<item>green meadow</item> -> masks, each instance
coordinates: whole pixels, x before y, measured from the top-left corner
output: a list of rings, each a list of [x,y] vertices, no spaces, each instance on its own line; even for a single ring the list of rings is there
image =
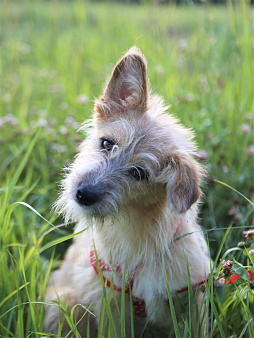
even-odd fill
[[[184,7],[145,4],[141,5],[76,1],[1,1],[0,7],[0,227],[0,337],[43,337],[44,297],[50,271],[58,266],[71,240],[73,225],[54,227],[63,224],[63,220],[51,210],[52,204],[56,200],[63,167],[71,162],[84,135],[77,131],[82,122],[91,116],[95,98],[100,96],[104,84],[116,61],[134,44],[141,48],[148,61],[148,73],[153,91],[164,97],[170,113],[180,119],[181,123],[195,131],[200,159],[207,167],[208,175],[203,187],[204,195],[200,208],[200,221],[209,244],[212,259],[216,261],[215,278],[222,276],[219,258],[234,260],[234,272],[240,274],[239,283],[215,288],[211,278],[207,286],[205,321],[206,335],[212,337],[254,337],[254,290],[245,270],[253,269],[254,255],[249,254],[249,250],[254,248],[254,242],[245,238],[242,231],[254,228],[253,215],[254,188],[253,83],[253,9],[244,1],[239,1],[237,6],[228,1],[226,6],[212,7],[208,5]],[[186,338],[191,336],[191,324],[188,316],[184,321]],[[113,323],[109,323],[107,336],[114,335]],[[70,335],[78,336],[74,322],[69,317],[73,330]],[[246,248],[241,249],[236,246],[241,241],[246,241]],[[176,326],[167,336],[178,335]]]

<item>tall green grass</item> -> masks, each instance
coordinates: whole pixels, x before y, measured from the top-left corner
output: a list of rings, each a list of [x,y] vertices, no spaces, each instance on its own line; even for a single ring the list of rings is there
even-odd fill
[[[210,180],[204,189],[206,196],[202,205],[201,222],[207,232],[212,259],[217,259],[243,239],[242,230],[253,225],[253,209],[250,203],[233,191],[211,179],[215,178],[231,186],[253,201],[253,73],[253,10],[243,1],[236,7],[229,1],[227,7],[185,7],[91,3],[82,1],[64,2],[51,1],[15,2],[0,2],[0,41],[1,45],[0,72],[0,146],[1,152],[0,175],[0,335],[4,337],[38,336],[43,329],[45,291],[50,271],[58,266],[72,237],[72,225],[55,229],[52,225],[61,225],[63,221],[50,211],[52,203],[56,200],[61,168],[70,162],[83,135],[75,133],[77,126],[90,116],[94,98],[99,96],[105,79],[110,73],[114,64],[121,54],[134,44],[139,46],[148,59],[148,71],[153,90],[165,98],[166,103],[172,105],[170,111],[182,120],[184,125],[196,131],[198,144],[207,160]],[[206,320],[207,334],[211,336],[253,336],[253,292],[248,287],[248,283],[239,286],[229,285],[215,291],[210,280],[207,290]],[[251,258],[236,250],[228,253],[228,258],[233,258],[245,266],[251,266]],[[185,317],[186,336],[190,335],[190,320]],[[106,297],[102,305],[110,311]],[[75,332],[75,322],[67,315],[73,328]],[[120,319],[124,326],[122,306]],[[109,331],[114,332],[112,320]],[[229,232],[225,230],[234,223]]]

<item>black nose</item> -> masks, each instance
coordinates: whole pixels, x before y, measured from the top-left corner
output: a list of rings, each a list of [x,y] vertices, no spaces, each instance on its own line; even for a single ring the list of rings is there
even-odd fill
[[[79,204],[87,206],[90,206],[96,203],[99,199],[99,195],[92,186],[86,185],[88,184],[81,183],[78,187],[76,193],[76,200]]]

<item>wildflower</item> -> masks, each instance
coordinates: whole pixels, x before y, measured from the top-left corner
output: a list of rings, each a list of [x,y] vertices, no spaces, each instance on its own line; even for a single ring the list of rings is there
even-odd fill
[[[254,230],[250,230],[246,231],[243,231],[243,233],[245,236],[245,238],[250,239],[254,239]]]
[[[53,93],[57,92],[57,86],[55,85],[51,85],[48,87],[48,91],[51,93]]]
[[[180,52],[182,52],[186,50],[187,50],[188,45],[186,41],[187,40],[181,39],[178,41],[178,48]]]
[[[254,249],[251,249],[249,252],[250,255],[254,254]]]
[[[223,166],[222,169],[224,173],[228,173],[229,171],[229,170],[228,166]]]
[[[38,121],[37,125],[43,127],[47,127],[48,125],[48,121],[46,119],[40,118]]]
[[[74,141],[78,143],[81,143],[83,139],[82,138],[80,135],[78,135],[74,137]]]
[[[55,118],[51,118],[49,121],[50,125],[54,126],[56,123],[56,119]]]
[[[12,114],[7,114],[4,118],[5,122],[11,125],[12,126],[16,126],[18,123],[18,119]]]
[[[62,93],[66,90],[65,89],[64,85],[60,84],[53,84],[48,87],[48,91],[51,93]]]
[[[249,156],[253,156],[254,154],[254,145],[251,145],[247,147],[246,150],[246,154]]]
[[[47,128],[46,126],[46,128],[47,133],[52,137],[50,138],[54,140],[55,138],[56,140],[56,130],[55,129],[50,127],[49,125]]]
[[[215,280],[213,284],[215,285],[213,286],[219,287],[224,285],[225,283],[225,278],[223,277],[221,278],[218,279],[220,280]]]
[[[163,67],[164,66],[158,65],[156,66],[155,67],[155,72],[159,74],[161,74],[165,73],[165,71]]]
[[[233,274],[228,281],[227,284],[234,284],[236,281],[237,280],[240,278],[238,274]],[[247,270],[247,271],[249,275],[249,278],[250,282],[254,281],[254,272],[250,269]],[[250,283],[250,287],[253,288],[254,288],[254,284],[252,283]]]
[[[250,269],[247,270],[247,271],[249,275],[250,281],[253,281],[254,279],[254,271],[253,271]]]
[[[45,109],[41,109],[38,111],[38,115],[41,117],[46,117],[48,115],[48,111]]]
[[[240,278],[238,274],[233,274],[227,282],[227,284],[233,284],[237,281],[236,280]]]
[[[54,152],[59,152],[61,153],[66,151],[66,146],[62,145],[60,145],[54,144],[53,146],[52,144],[51,150]]]
[[[235,206],[232,206],[230,210],[228,211],[228,215],[230,215],[234,216],[235,221],[236,220],[240,220],[243,219],[244,215],[243,217],[243,214],[238,211]]]
[[[84,94],[82,94],[78,96],[78,102],[81,104],[87,104],[89,102],[89,98]]]
[[[64,126],[60,126],[59,128],[59,132],[63,135],[68,135],[68,131],[66,127]]]
[[[241,126],[241,130],[243,134],[246,134],[250,132],[250,126],[247,124],[242,124]]]
[[[254,283],[251,281],[254,281],[254,272],[252,270],[248,269],[247,271],[249,275],[250,282],[249,285],[251,289],[254,289]]]
[[[243,249],[247,247],[247,243],[242,241],[238,243],[237,246],[238,248]]]
[[[201,160],[206,161],[208,158],[208,153],[204,150],[199,150],[197,153],[199,160]]]
[[[248,121],[252,120],[253,116],[252,112],[247,112],[246,117],[247,122]]]
[[[213,135],[210,133],[209,132],[206,136],[206,140],[208,141],[212,141],[213,139]]]
[[[221,259],[222,269],[223,274],[225,277],[229,277],[231,275],[232,267],[234,263],[233,261],[227,260],[228,261],[223,260],[223,262]]]
[[[0,128],[1,130],[3,126],[5,122],[5,120],[3,118],[0,118]]]
[[[74,118],[75,117],[70,116],[65,119],[65,124],[72,127],[73,129],[77,129],[78,128],[78,124]]]

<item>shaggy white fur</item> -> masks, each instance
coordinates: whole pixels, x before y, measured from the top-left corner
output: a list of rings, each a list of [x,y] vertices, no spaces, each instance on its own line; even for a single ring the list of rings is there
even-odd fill
[[[193,141],[193,133],[179,124],[177,120],[166,112],[162,99],[152,95],[149,89],[146,71],[146,60],[137,47],[132,47],[116,65],[101,98],[96,101],[92,123],[81,128],[87,130],[87,137],[80,147],[80,152],[68,170],[62,184],[62,192],[56,204],[57,210],[65,216],[65,220],[77,222],[76,231],[88,229],[77,237],[68,251],[60,269],[53,273],[46,297],[48,301],[56,298],[57,292],[63,303],[69,298],[69,307],[79,303],[87,307],[92,303],[91,310],[96,317],[86,315],[79,328],[81,336],[86,336],[86,323],[90,320],[91,333],[95,336],[99,319],[103,292],[100,281],[90,262],[89,255],[90,245],[94,242],[99,257],[109,264],[120,265],[122,271],[106,272],[105,277],[113,277],[115,285],[121,286],[125,267],[133,279],[132,295],[144,299],[147,315],[158,330],[171,325],[170,310],[167,304],[167,289],[165,277],[166,272],[171,292],[175,292],[188,284],[187,264],[192,284],[196,283],[206,278],[210,271],[210,262],[207,245],[197,221],[197,204],[201,194],[200,185],[204,170],[195,158],[196,147]],[[46,306],[45,331],[57,333],[59,311],[52,306]],[[140,334],[144,320],[135,315],[135,334]],[[176,241],[172,240],[179,222],[179,234],[193,233]],[[112,304],[112,312],[118,329],[117,313]],[[129,310],[129,296],[126,294],[126,314]],[[61,333],[68,333],[68,326],[65,322]],[[119,303],[122,295],[116,292]],[[82,312],[80,307],[79,312],[78,319]]]

